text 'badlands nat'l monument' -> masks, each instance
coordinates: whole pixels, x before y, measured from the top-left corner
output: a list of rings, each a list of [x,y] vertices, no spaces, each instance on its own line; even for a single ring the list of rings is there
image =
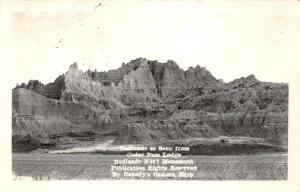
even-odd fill
[[[17,177],[21,176],[44,179],[105,179],[109,178],[160,179],[199,179],[208,180],[239,179],[274,180],[287,179],[288,104],[288,85],[284,83],[261,82],[252,75],[226,83],[213,77],[209,71],[199,66],[183,71],[172,59],[164,63],[139,58],[122,65],[119,69],[103,72],[79,70],[76,63],[72,64],[67,72],[61,75],[52,83],[44,85],[37,80],[31,80],[26,84],[17,85],[12,92],[13,99],[12,130],[13,172]],[[173,153],[172,149],[186,149],[179,152]],[[136,153],[138,148],[147,150]],[[182,164],[188,162],[189,166]]]

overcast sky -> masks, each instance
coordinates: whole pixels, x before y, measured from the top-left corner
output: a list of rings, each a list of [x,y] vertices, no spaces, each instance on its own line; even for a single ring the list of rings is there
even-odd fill
[[[13,48],[13,83],[26,82],[30,79],[37,79],[45,83],[51,82],[59,75],[65,72],[73,62],[77,62],[80,69],[85,70],[89,69],[101,71],[118,68],[123,63],[139,57],[165,62],[169,59],[175,60],[181,68],[186,69],[190,66],[199,65],[208,69],[216,78],[220,78],[227,82],[239,77],[254,74],[260,81],[289,82],[291,77],[289,74],[295,65],[299,65],[300,39],[300,11],[300,1],[220,1],[80,1],[30,1],[15,1],[13,8],[12,42]]]

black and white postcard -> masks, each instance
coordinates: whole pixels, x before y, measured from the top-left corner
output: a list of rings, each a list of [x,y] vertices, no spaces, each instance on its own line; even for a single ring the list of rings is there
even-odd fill
[[[300,165],[296,163],[298,116],[299,108],[299,79],[300,1],[205,1],[115,1],[37,1],[21,0],[17,1],[4,1],[1,7],[4,25],[10,29],[3,30],[3,70],[3,76],[7,81],[4,86],[8,91],[8,123],[2,126],[5,133],[10,167],[10,182],[16,185],[20,182],[30,182],[33,189],[35,184],[72,181],[93,183],[129,181],[150,183],[162,181],[173,182],[203,182],[213,181],[232,182],[236,181],[263,182],[280,182],[285,185],[294,179],[296,174],[292,174]]]

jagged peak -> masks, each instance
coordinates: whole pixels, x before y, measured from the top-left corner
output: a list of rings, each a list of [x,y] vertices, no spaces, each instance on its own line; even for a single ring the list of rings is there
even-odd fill
[[[198,63],[195,68],[195,70],[204,71],[209,71],[205,68],[207,67],[201,67]]]
[[[190,70],[195,70],[199,71],[203,70],[207,71],[205,67],[201,67],[198,63],[195,67],[191,66],[187,69]]]
[[[124,80],[135,73],[138,77],[140,72],[147,75],[147,77],[154,80],[155,86],[168,86],[172,87],[174,83],[184,87],[188,81],[189,83],[188,87],[193,84],[205,83],[206,84],[214,83],[215,79],[210,73],[210,72],[203,68],[198,65],[194,68],[193,66],[188,69],[193,71],[194,75],[191,75],[192,78],[187,79],[187,75],[185,71],[179,67],[177,63],[173,60],[168,60],[164,63],[161,62],[148,60],[141,57],[130,61],[125,64],[123,63],[121,67],[117,69],[113,69],[106,72],[99,72],[95,69],[96,70],[91,70],[83,71],[78,69],[78,64],[75,62],[70,65],[68,71],[62,75],[63,78],[54,83],[53,82],[53,87],[57,85],[58,89],[65,89],[64,83],[68,87],[69,83],[80,79],[88,81],[93,81],[97,83],[101,83],[102,85],[107,86],[111,85],[111,83],[115,83],[116,85]],[[165,77],[165,73],[170,73],[171,77]],[[169,85],[165,82],[170,81]],[[150,83],[153,80],[149,80]]]
[[[252,74],[245,77],[242,77],[234,80],[228,83],[230,85],[232,85],[236,87],[239,86],[244,86],[242,87],[246,86],[247,87],[255,85],[259,83],[260,83],[260,81],[256,79],[256,77]]]
[[[142,58],[140,61],[140,63],[139,67],[144,67],[148,68],[149,67],[146,59]]]
[[[177,64],[176,61],[169,59],[168,58],[167,63]]]
[[[242,77],[236,80],[252,81],[256,81],[255,82],[260,80],[257,80],[255,76],[252,74],[245,77]]]
[[[257,78],[252,74],[250,76],[249,74],[246,78],[246,79],[251,80],[256,80],[257,82]]]
[[[178,64],[173,60],[168,59],[166,63],[166,67],[179,68]]]
[[[69,66],[69,70],[78,70],[78,64],[75,62]]]

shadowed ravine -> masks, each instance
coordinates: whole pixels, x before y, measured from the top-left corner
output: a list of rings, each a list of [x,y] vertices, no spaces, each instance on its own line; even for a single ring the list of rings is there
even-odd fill
[[[205,67],[191,67],[186,70],[181,69],[175,61],[169,60],[165,63],[139,58],[122,65],[120,68],[103,72],[89,70],[85,72],[79,69],[76,63],[72,64],[67,72],[61,75],[51,83],[45,85],[37,80],[31,80],[26,84],[17,85],[12,91],[12,143],[13,157],[20,158],[13,160],[13,169],[17,175],[23,175],[22,166],[28,167],[28,175],[33,176],[38,172],[51,167],[42,167],[46,160],[39,162],[34,160],[32,167],[28,161],[22,161],[22,157],[28,157],[32,156],[32,160],[40,154],[42,159],[56,157],[63,158],[62,162],[67,162],[71,156],[76,154],[83,158],[96,155],[100,158],[108,159],[113,155],[124,155],[130,151],[119,150],[123,146],[181,146],[190,148],[189,152],[181,152],[184,157],[192,156],[202,161],[203,156],[223,158],[225,162],[230,162],[227,156],[242,159],[249,155],[255,164],[244,164],[239,169],[237,164],[204,165],[204,173],[212,169],[216,169],[215,176],[197,175],[197,179],[229,179],[233,178],[244,179],[279,179],[286,178],[287,165],[285,160],[279,163],[275,160],[264,168],[265,161],[254,161],[255,157],[266,155],[270,157],[287,153],[288,133],[288,84],[284,83],[264,82],[259,81],[254,75],[239,78],[227,83],[214,77]],[[57,169],[64,164],[55,164],[51,172],[57,178],[80,178],[89,175],[89,170],[94,168],[85,165],[68,176]],[[226,169],[232,170],[241,169],[250,171],[250,175],[222,175]],[[254,172],[262,170],[266,172],[255,176]],[[101,175],[94,178],[104,178],[103,174],[100,170]]]

